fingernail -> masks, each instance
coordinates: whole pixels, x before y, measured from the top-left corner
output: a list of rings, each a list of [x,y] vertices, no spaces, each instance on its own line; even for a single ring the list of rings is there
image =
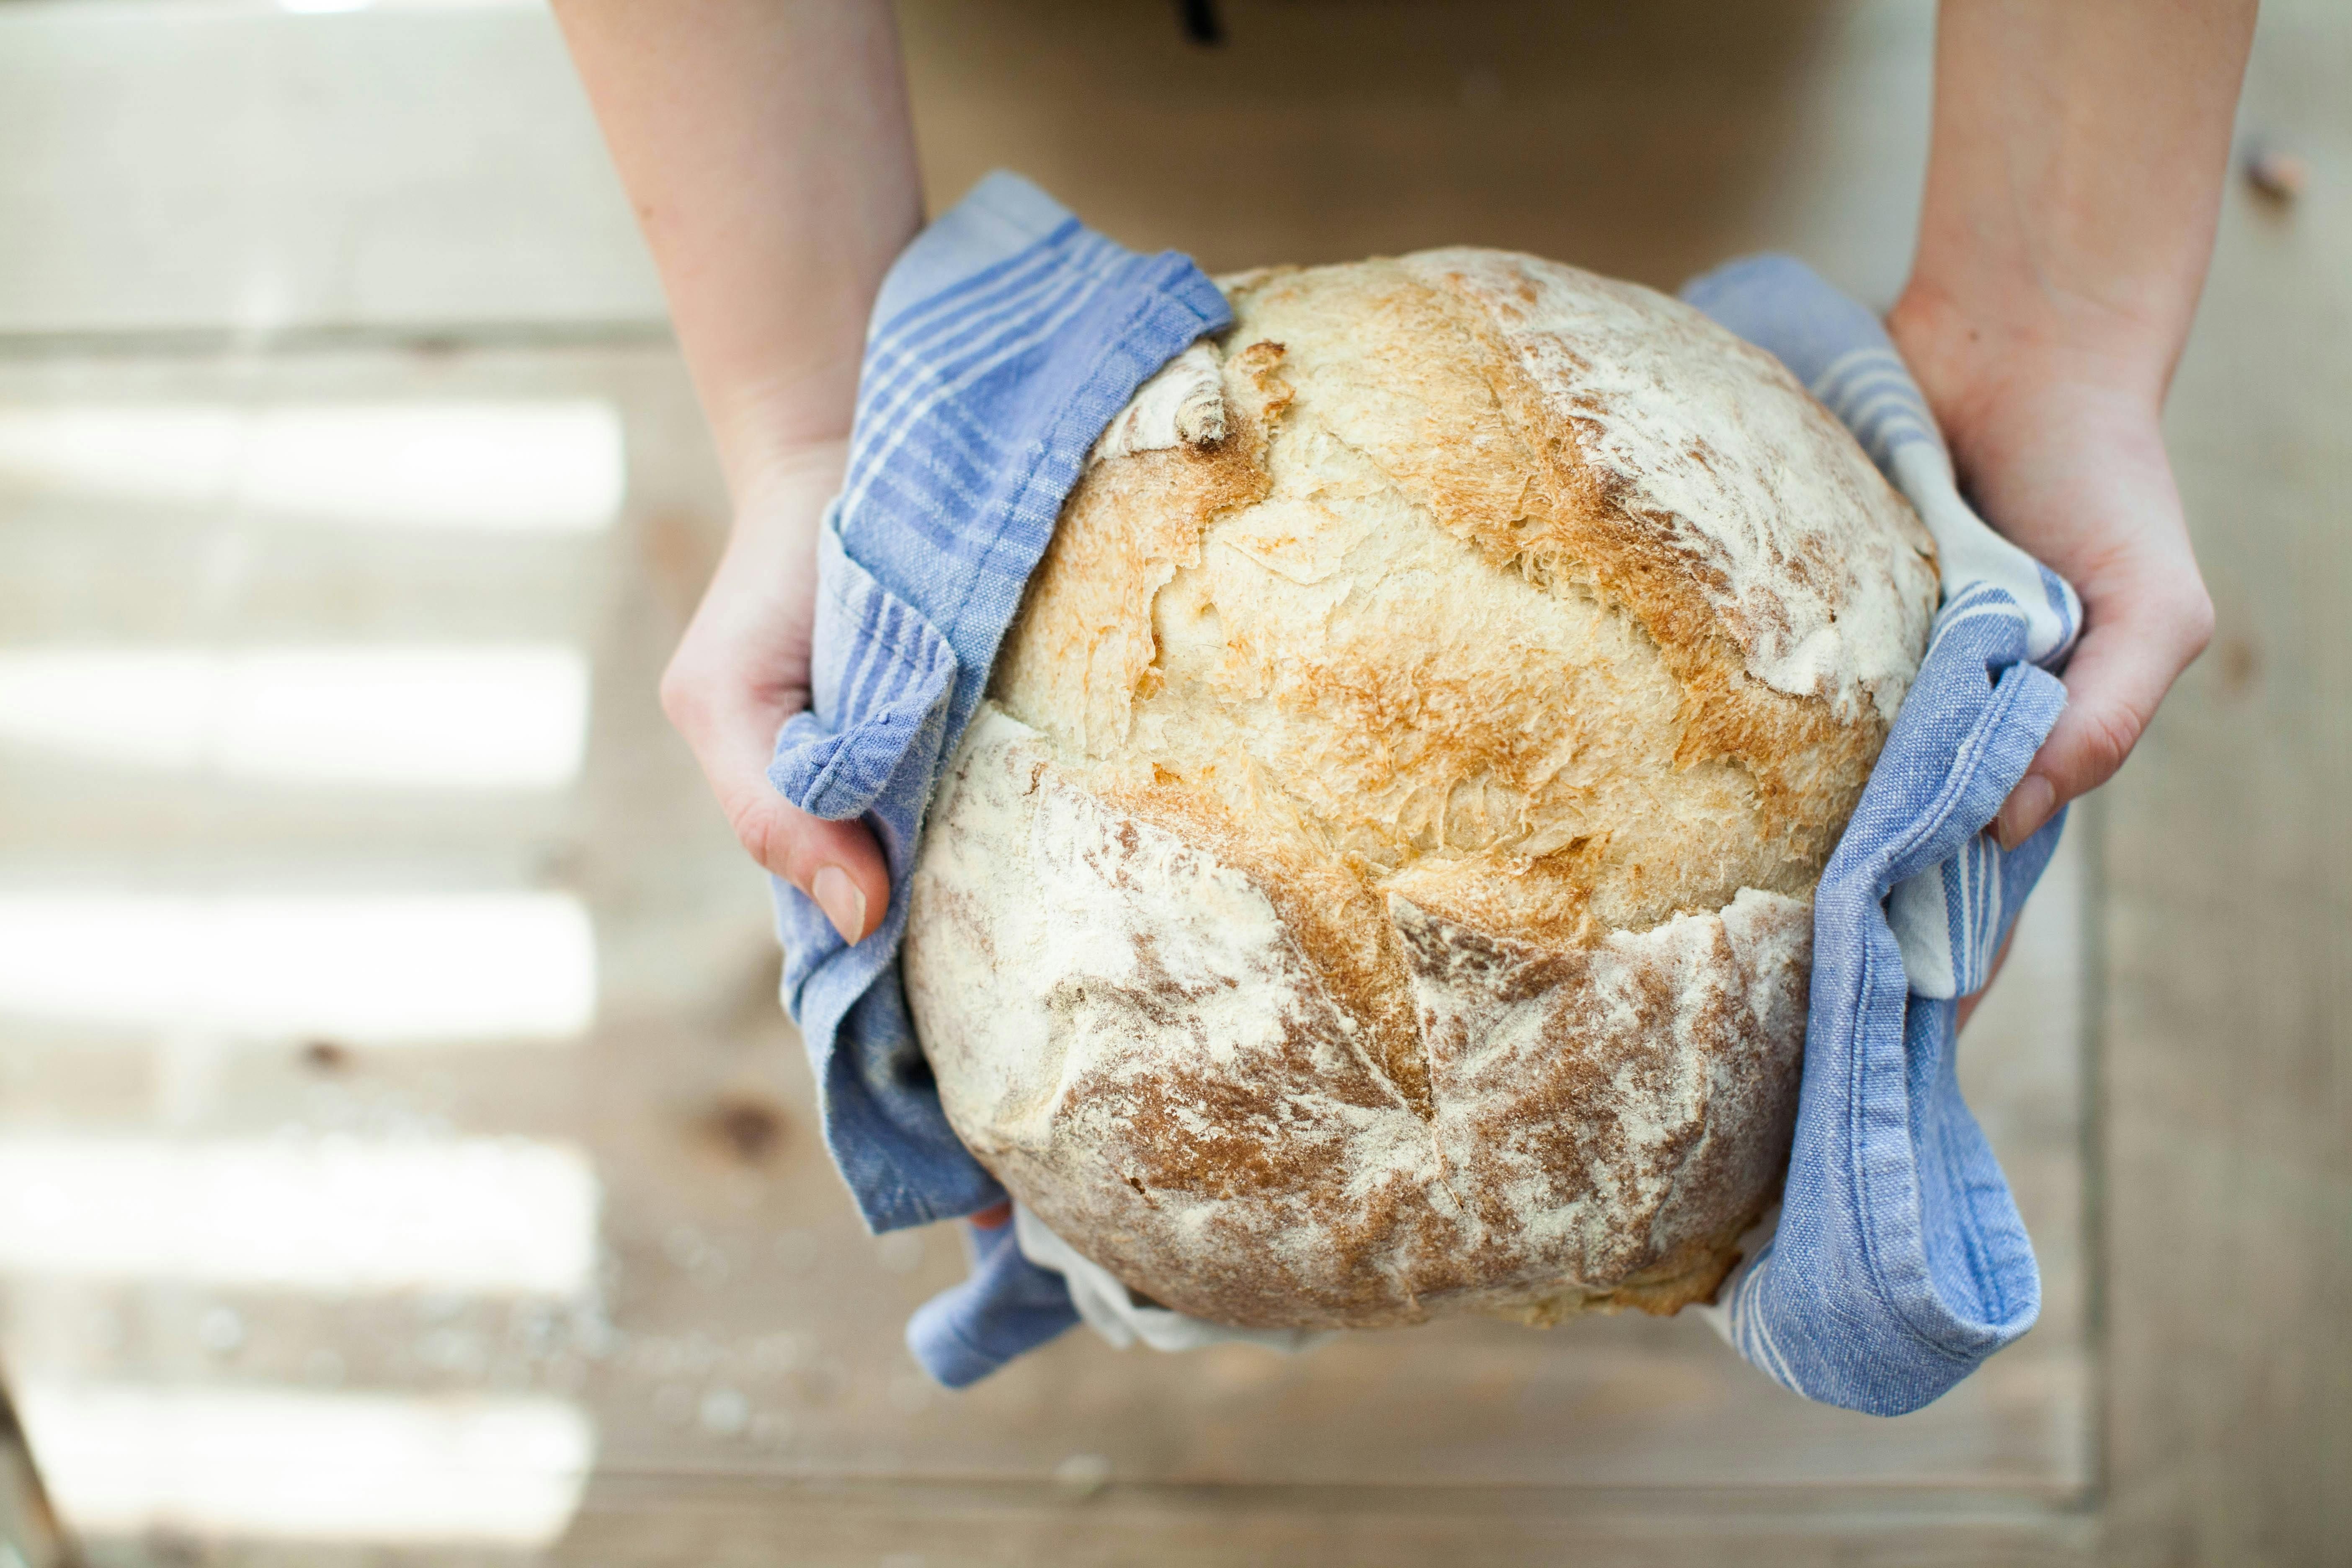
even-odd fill
[[[2053,784],[2040,773],[2030,773],[2018,784],[1996,818],[1996,840],[2004,851],[2013,850],[2044,825],[2054,808],[2055,794]]]
[[[855,945],[865,933],[866,897],[845,870],[836,866],[826,866],[816,872],[809,892],[846,942]]]

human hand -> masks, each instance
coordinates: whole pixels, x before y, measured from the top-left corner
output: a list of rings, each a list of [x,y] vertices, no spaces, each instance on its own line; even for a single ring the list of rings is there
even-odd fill
[[[815,544],[824,509],[840,486],[847,443],[836,439],[808,446],[765,462],[756,482],[745,486],[727,549],[660,681],[663,709],[688,742],[741,844],[756,861],[813,899],[845,940],[854,944],[878,926],[888,904],[889,879],[880,849],[862,822],[831,822],[797,810],[776,791],[766,775],[777,734],[786,721],[807,707],[816,584]]]
[[[2069,703],[1994,823],[1999,842],[2014,847],[2066,803],[2109,778],[2131,751],[2174,679],[2210,639],[2213,614],[2193,559],[2159,429],[2160,407],[2192,320],[2216,231],[2236,102],[2255,24],[2255,0],[2197,0],[2158,7],[2116,0],[2040,6],[2018,0],[1939,5],[1930,152],[1911,279],[1886,323],[1950,444],[1961,485],[1990,524],[2071,580],[2084,600],[2084,627],[2064,677]]]
[[[2046,823],[2058,808],[2109,779],[2130,752],[2173,682],[2210,639],[2213,611],[2195,563],[2158,424],[2161,389],[2125,357],[2055,342],[1971,316],[1948,300],[1914,289],[1891,312],[1887,324],[1947,437],[1963,490],[1992,526],[2073,583],[2084,602],[2084,629],[2064,673],[2068,704],[1995,820],[1994,834],[2004,848],[2013,848]],[[1965,1025],[1982,992],[1960,1001],[1958,1023]]]
[[[2027,838],[2065,804],[2108,780],[2133,749],[2174,680],[2210,639],[2214,614],[2196,564],[2158,424],[2160,393],[2098,353],[2019,340],[1933,300],[1907,294],[1887,323],[1946,434],[1964,490],[1993,527],[2072,582],[2084,602],[2084,630],[2064,674],[2068,704],[1996,820],[1996,837],[2006,849]]]
[[[663,707],[690,745],[746,850],[814,900],[853,943],[880,925],[889,896],[883,856],[862,824],[825,822],[792,808],[765,778],[780,727],[809,702],[816,528],[843,472],[868,318],[885,272],[921,226],[921,188],[889,0],[720,0],[683,7],[611,0],[558,0],[556,13],[663,281],[671,316],[737,509],[729,547],[661,682]]]

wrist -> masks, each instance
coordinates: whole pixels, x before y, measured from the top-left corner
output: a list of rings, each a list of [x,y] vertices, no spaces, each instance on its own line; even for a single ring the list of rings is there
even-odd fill
[[[851,430],[861,364],[859,354],[846,352],[811,357],[804,349],[772,345],[756,359],[734,363],[716,363],[717,355],[688,353],[688,360],[729,489],[739,513],[781,485],[797,489],[802,476],[830,462],[837,472]]]
[[[2028,409],[2060,397],[2072,411],[2108,423],[2158,427],[2174,347],[2146,324],[2125,321],[2089,322],[2043,304],[1984,290],[1962,293],[1915,276],[1886,316],[1885,326],[1948,437],[1960,442],[1963,432],[2023,416]]]
[[[735,440],[722,444],[722,458],[737,522],[782,513],[821,510],[839,490],[846,464],[848,439],[846,435],[814,437],[771,430],[755,435],[739,435]]]

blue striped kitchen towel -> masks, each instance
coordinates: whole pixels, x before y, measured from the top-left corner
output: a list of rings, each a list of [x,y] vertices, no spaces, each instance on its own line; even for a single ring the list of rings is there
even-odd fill
[[[1792,258],[1765,255],[1734,263],[1687,284],[1683,297],[1729,329],[1777,355],[1852,430],[1927,523],[1939,549],[1943,597],[1922,668],[1814,896],[1815,938],[1798,1124],[1778,1225],[1720,1290],[1708,1316],[1745,1358],[1787,1387],[1816,1400],[1879,1415],[1904,1414],[1933,1400],[2030,1328],[2038,1315],[2041,1285],[2030,1242],[1997,1161],[1961,1097],[1955,1074],[1956,999],[1982,986],[2000,943],[2057,844],[2064,814],[2006,854],[1985,830],[2063,707],[2057,676],[2082,620],[2071,586],[1982,523],[1958,493],[1948,453],[1916,384],[1876,320]]]
[[[908,1016],[897,966],[915,854],[932,785],[981,699],[991,665],[1091,444],[1146,378],[1198,337],[1231,322],[1223,298],[1186,256],[1138,256],[1093,233],[1025,180],[996,173],[919,236],[887,274],[871,317],[844,485],[820,531],[810,709],[782,727],[769,776],[798,807],[830,820],[864,819],[877,834],[890,869],[893,894],[883,925],[855,948],[845,943],[812,900],[778,879],[773,888],[785,958],[782,992],[811,1058],[827,1146],[869,1226],[878,1232],[969,1214],[1001,1200],[1003,1192],[951,1132]],[[1066,1294],[1054,1331],[1072,1321]],[[1045,1331],[1033,1312],[1029,1343]]]
[[[2031,1255],[2001,1178],[1951,1079],[1952,999],[1973,989],[2057,839],[2058,823],[2006,857],[1980,832],[2056,715],[2061,692],[2043,668],[2062,659],[2080,616],[2069,590],[1969,514],[1917,393],[1872,318],[1791,261],[1766,258],[1733,266],[1692,286],[1694,302],[1781,357],[1853,427],[1927,520],[1944,553],[1946,599],[1928,658],[1817,898],[1815,978],[1797,1147],[1776,1235],[1727,1286],[1718,1315],[1740,1352],[1800,1394],[1857,1408],[1895,1412],[1927,1401],[2029,1325],[2039,1293]],[[771,776],[804,810],[873,825],[895,879],[890,918],[866,943],[845,948],[812,902],[779,885],[787,1002],[808,1043],[833,1154],[869,1225],[879,1231],[978,1210],[1003,1195],[949,1130],[908,1016],[896,967],[907,887],[929,792],[980,697],[991,662],[1088,447],[1141,382],[1195,337],[1229,323],[1221,296],[1183,257],[1138,258],[1093,235],[1026,182],[998,174],[924,234],[893,269],[874,314],[846,481],[822,536],[813,709],[782,731]],[[1027,1257],[1011,1226],[974,1236],[974,1275],[917,1313],[908,1341],[925,1367],[950,1387],[968,1384],[1077,1321],[1064,1277]]]

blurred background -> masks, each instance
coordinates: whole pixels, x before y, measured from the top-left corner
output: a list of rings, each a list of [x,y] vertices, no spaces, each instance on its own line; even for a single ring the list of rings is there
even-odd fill
[[[2352,1532],[2352,837],[2345,827],[2352,437],[2352,12],[2328,0],[2273,0],[2254,55],[2220,247],[2169,429],[2221,628],[2121,778],[2076,819],[1962,1054],[1962,1078],[2015,1183],[2045,1271],[2042,1325],[1941,1403],[1895,1422],[1809,1406],[1763,1383],[1693,1320],[1595,1320],[1542,1333],[1482,1321],[1355,1337],[1310,1355],[1118,1353],[1078,1331],[962,1395],[930,1386],[900,1347],[908,1310],[963,1271],[951,1229],[866,1237],[824,1158],[797,1040],[779,1012],[765,894],[656,709],[653,683],[723,537],[724,498],[648,263],[548,13],[527,0],[0,0],[0,1563],[2346,1563]],[[1018,167],[1125,243],[1190,249],[1212,270],[1473,242],[1526,248],[1666,288],[1735,252],[1780,247],[1881,306],[1906,272],[1926,146],[1933,9],[1925,0],[1507,4],[1495,0],[903,0],[899,9],[933,210],[992,165]]]

